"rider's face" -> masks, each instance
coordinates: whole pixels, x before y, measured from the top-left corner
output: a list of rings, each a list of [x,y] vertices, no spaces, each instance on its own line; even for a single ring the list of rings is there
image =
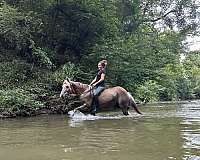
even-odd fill
[[[101,70],[103,69],[103,65],[102,67],[101,63],[98,64],[98,69]]]

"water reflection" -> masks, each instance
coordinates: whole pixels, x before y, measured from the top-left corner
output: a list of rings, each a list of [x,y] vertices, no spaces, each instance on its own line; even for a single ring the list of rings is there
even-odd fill
[[[200,150],[200,105],[199,101],[197,101],[192,103],[192,102],[188,104],[184,104],[181,106],[179,111],[178,114],[182,118],[181,127],[182,125],[181,133],[184,140],[183,148],[185,149],[185,154],[183,158],[185,160],[199,160],[200,158],[200,154],[196,152]]]

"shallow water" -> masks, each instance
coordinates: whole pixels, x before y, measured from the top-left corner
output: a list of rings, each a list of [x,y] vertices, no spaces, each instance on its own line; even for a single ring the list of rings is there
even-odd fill
[[[79,112],[70,117],[64,116],[42,116],[29,118],[0,120],[0,160],[95,160],[131,160],[175,160],[200,160],[200,101],[197,101],[180,104],[157,104],[149,106],[141,106],[140,110],[143,112],[143,115],[138,115],[132,109],[128,117],[123,116],[121,112],[108,112],[97,114],[97,116],[85,115]]]

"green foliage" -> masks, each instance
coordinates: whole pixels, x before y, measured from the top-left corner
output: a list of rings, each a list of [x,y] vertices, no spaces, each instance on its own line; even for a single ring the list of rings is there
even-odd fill
[[[192,82],[187,78],[185,77],[180,77],[182,78],[178,79],[177,85],[177,89],[178,93],[177,92],[177,97],[181,100],[191,99],[198,98],[198,96],[194,95],[197,93],[194,87]]]
[[[168,64],[163,68],[158,71],[159,76],[157,78],[159,82],[162,86],[164,88],[160,94],[161,99],[164,100],[173,100],[177,99],[177,85],[176,87],[177,80],[182,73],[182,71],[181,73],[182,67],[178,65]]]
[[[200,71],[200,58],[199,51],[195,51],[197,52],[189,52],[186,56],[186,57],[183,62],[184,67],[185,69],[186,74],[187,72],[187,77],[191,84],[191,87],[193,95],[197,98],[199,98],[200,96],[200,73],[199,75]]]
[[[31,70],[32,66],[30,64],[26,63],[23,61],[14,60],[10,62],[1,62],[0,65],[0,88],[11,88],[15,87],[20,86],[34,76],[33,72]]]
[[[161,86],[155,81],[151,80],[146,81],[143,85],[139,85],[136,90],[136,94],[139,100],[143,102],[144,103],[155,101],[158,101],[159,99],[159,91],[161,90]]]
[[[34,61],[41,66],[45,66],[50,69],[51,68],[53,67],[53,63],[51,61],[47,52],[43,49],[39,47],[38,48],[34,48],[32,53]]]
[[[123,24],[125,33],[130,33],[130,34],[135,32],[137,27],[144,24],[147,25],[156,25],[157,28],[162,31],[165,31],[169,29],[173,29],[178,30],[182,32],[182,34],[186,34],[189,32],[195,32],[196,29],[199,28],[198,23],[195,19],[198,17],[199,12],[199,8],[198,3],[196,3],[192,0],[178,0],[180,1],[174,0],[142,0],[144,1],[135,0],[133,1],[117,1],[118,4],[120,9],[119,12],[121,12],[122,20],[121,20]]]
[[[164,68],[167,64],[179,64],[179,57],[180,53],[178,48],[181,48],[181,37],[174,33],[175,32],[158,33],[155,29],[146,27],[147,31],[143,30],[134,35],[118,38],[114,40],[105,40],[104,43],[98,44],[95,46],[88,56],[82,59],[82,66],[87,61],[89,64],[89,66],[93,66],[94,71],[99,60],[105,58],[108,60],[107,75],[107,82],[112,85],[120,85],[126,87],[130,92],[134,92],[137,86],[144,83],[145,81],[154,79],[158,76],[158,72],[157,72],[160,68]],[[86,66],[85,67],[86,72],[91,72],[91,68]],[[151,34],[145,34],[142,32],[148,32]]]
[[[144,1],[122,1],[88,0],[62,0],[58,1],[52,0],[6,0],[0,2],[0,87],[8,91],[1,91],[1,99],[0,104],[4,107],[14,106],[19,108],[25,106],[35,106],[40,105],[36,99],[35,95],[44,94],[46,95],[55,94],[55,91],[59,91],[62,83],[66,77],[86,83],[92,80],[97,69],[97,63],[102,59],[108,59],[106,79],[107,84],[111,86],[121,85],[131,92],[142,101],[146,102],[150,101],[184,99],[200,97],[200,78],[199,74],[200,70],[200,60],[199,53],[190,53],[181,65],[179,60],[184,48],[182,41],[186,38],[187,33],[193,32],[198,26],[195,19],[199,12],[197,4],[190,0],[170,1],[157,0],[153,1],[146,0]],[[21,87],[25,90],[17,89]]]
[[[67,79],[65,78],[70,78],[72,80],[76,79],[77,76],[80,72],[79,68],[72,63],[71,64],[70,62],[66,64],[61,67],[61,68],[54,72],[52,78],[53,76],[54,81],[58,83],[58,84],[62,84],[63,80]]]
[[[36,100],[36,96],[24,90],[20,89],[16,89],[14,90],[0,90],[0,108],[1,112],[3,110],[13,111],[17,111],[31,109],[37,109],[44,106],[43,105],[41,102],[40,102]]]
[[[169,64],[164,67],[165,68],[160,69],[158,75],[157,80],[159,83],[163,88],[160,93],[160,98],[161,100],[165,100],[190,99],[194,97],[193,94],[192,87],[193,89],[192,83],[188,78],[185,70],[183,65],[181,64],[172,65],[174,64]]]
[[[21,60],[21,58],[17,55],[16,55],[15,51],[12,50],[0,49],[0,63],[3,62],[10,62],[14,60]]]
[[[32,12],[29,12],[25,14],[21,12],[20,13],[17,9],[10,6],[5,3],[3,3],[0,7],[0,43],[4,48],[11,49],[21,50],[28,47],[30,42],[30,41],[32,38],[32,34],[36,32],[40,28],[41,24],[41,23],[40,19],[36,19],[31,16]]]

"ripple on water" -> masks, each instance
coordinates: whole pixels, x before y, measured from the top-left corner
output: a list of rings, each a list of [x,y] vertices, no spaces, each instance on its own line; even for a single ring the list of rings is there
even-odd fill
[[[184,132],[186,133],[183,133],[183,137],[185,140],[185,144],[184,142],[183,148],[190,149],[200,149],[200,134],[199,133],[195,133],[197,134],[190,132],[192,133],[188,132]]]
[[[185,160],[200,160],[200,156],[192,155],[184,155],[186,156],[182,159]]]
[[[9,154],[11,150],[12,150],[19,155],[16,156],[21,157],[21,155],[27,154],[27,157],[34,157],[33,160],[42,159],[46,160],[53,159],[75,159],[79,160],[84,159],[103,159],[107,160],[112,159],[122,159],[126,160],[133,159],[149,159],[158,160],[167,159],[200,160],[199,149],[200,151],[200,103],[188,103],[177,106],[173,105],[152,106],[142,107],[141,109],[143,114],[141,115],[136,114],[132,109],[129,116],[124,116],[121,111],[119,112],[109,112],[99,113],[95,116],[78,112],[77,113],[69,112],[70,118],[63,116],[65,118],[60,118],[60,116],[53,118],[55,116],[45,117],[37,117],[24,120],[22,119],[18,121],[15,119],[12,123],[4,121],[1,122],[0,141],[0,159],[8,159],[6,160],[17,159]],[[6,157],[8,156],[12,157],[10,159]]]
[[[177,112],[177,116],[182,118],[181,125],[181,130],[182,138],[184,139],[183,146],[184,150],[185,148],[186,153],[183,159],[186,160],[200,160],[200,156],[197,153],[198,150],[200,150],[200,104],[198,100],[197,102],[193,103],[193,102],[188,104],[184,104],[179,107]]]

